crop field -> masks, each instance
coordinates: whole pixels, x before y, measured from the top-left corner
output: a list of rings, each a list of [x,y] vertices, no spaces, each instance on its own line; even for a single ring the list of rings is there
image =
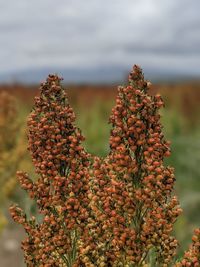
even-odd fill
[[[171,142],[171,156],[166,158],[164,163],[173,167],[175,171],[175,193],[178,197],[183,212],[178,218],[175,224],[173,232],[180,244],[178,247],[178,256],[182,257],[184,252],[190,244],[194,229],[200,226],[200,139],[200,82],[196,81],[190,81],[186,82],[177,82],[161,84],[158,83],[151,85],[149,94],[154,95],[158,93],[163,97],[165,105],[161,110],[161,121],[165,138]],[[0,153],[1,151],[0,161],[0,266],[4,267],[13,266],[23,266],[23,254],[20,248],[20,243],[25,235],[23,228],[15,223],[13,221],[8,210],[11,203],[18,203],[25,210],[26,214],[35,216],[40,220],[35,202],[31,200],[26,192],[20,188],[16,175],[17,170],[27,171],[35,182],[38,178],[32,163],[30,154],[27,150],[28,145],[27,136],[27,117],[32,109],[34,102],[34,98],[38,93],[38,86],[14,84],[15,85],[0,85]],[[109,117],[114,106],[117,93],[117,85],[108,85],[104,84],[94,85],[89,85],[85,84],[81,85],[66,85],[63,81],[63,86],[66,90],[70,104],[75,111],[76,119],[76,124],[80,128],[85,139],[83,145],[88,152],[93,156],[106,157],[109,153],[109,141],[111,126],[108,122]]]

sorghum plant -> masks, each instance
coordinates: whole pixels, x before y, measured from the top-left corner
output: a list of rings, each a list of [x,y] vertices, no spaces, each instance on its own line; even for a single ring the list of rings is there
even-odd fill
[[[66,94],[60,84],[60,78],[51,74],[45,83],[42,84],[40,90],[40,96],[35,98],[35,106],[28,120],[29,130],[29,149],[31,153],[36,172],[40,176],[34,184],[26,173],[18,172],[18,177],[22,187],[28,191],[31,197],[37,200],[39,210],[44,216],[43,222],[40,224],[35,223],[35,218],[28,220],[19,208],[11,207],[11,212],[15,220],[24,225],[28,238],[23,242],[22,246],[25,252],[25,259],[28,266],[79,266],[79,257],[77,252],[82,235],[87,234],[85,226],[89,223],[90,213],[88,193],[89,195],[89,184],[90,156],[86,153],[81,144],[84,139],[79,129],[74,126],[75,115],[68,102]]]
[[[1,91],[0,94],[0,230],[2,229],[4,224],[5,224],[6,220],[3,214],[3,206],[8,198],[14,190],[17,183],[16,174],[15,176],[16,171],[19,167],[20,163],[25,151],[26,151],[26,147],[22,143],[22,136],[17,108],[16,107],[16,99],[6,91]]]
[[[177,199],[173,192],[175,179],[173,168],[164,166],[163,160],[170,155],[169,143],[164,138],[160,121],[159,109],[164,105],[160,95],[152,96],[148,94],[150,83],[144,80],[143,74],[139,66],[135,66],[129,76],[129,82],[127,86],[119,87],[115,106],[110,117],[110,122],[112,126],[110,140],[110,152],[106,158],[94,157],[87,153],[82,146],[83,137],[80,131],[74,124],[75,116],[68,102],[66,94],[60,83],[60,78],[54,75],[50,75],[40,88],[40,94],[35,101],[35,106],[28,120],[29,130],[29,148],[39,179],[34,183],[26,173],[18,172],[18,177],[22,187],[29,192],[30,196],[36,200],[40,211],[45,216],[40,224],[34,218],[28,219],[21,209],[15,205],[11,209],[11,213],[14,219],[23,225],[28,235],[22,244],[25,255],[26,266],[74,266],[102,267],[111,266],[133,267],[146,266],[200,266],[200,230],[196,230],[193,239],[193,243],[180,262],[176,262],[176,253],[178,242],[172,235],[173,226],[181,210]]]

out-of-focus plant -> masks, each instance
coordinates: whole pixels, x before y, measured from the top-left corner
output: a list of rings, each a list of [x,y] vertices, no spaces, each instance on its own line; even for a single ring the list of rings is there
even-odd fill
[[[17,183],[16,172],[23,157],[25,155],[26,147],[23,141],[23,130],[20,126],[20,124],[17,107],[17,102],[15,98],[7,92],[1,90],[0,95],[0,229],[2,229],[6,221],[3,211],[5,203],[12,193]]]
[[[29,218],[16,204],[9,209],[14,220],[23,225],[27,233],[27,237],[22,243],[27,266],[41,266],[45,267],[56,266],[90,267],[123,266],[127,267],[152,266],[157,267],[178,266],[200,266],[200,232],[197,228],[192,239],[192,245],[185,254],[182,260],[176,261],[176,257],[178,242],[172,235],[173,226],[181,211],[177,198],[174,194],[174,186],[175,178],[173,168],[163,165],[164,158],[170,155],[169,143],[164,138],[160,121],[159,109],[164,105],[160,95],[151,96],[147,93],[151,84],[144,80],[143,74],[139,66],[135,66],[129,77],[129,85],[118,87],[118,94],[115,106],[110,117],[110,122],[112,126],[110,140],[110,151],[106,158],[95,157],[87,153],[81,144],[84,139],[80,131],[74,124],[75,116],[68,102],[66,94],[60,83],[60,78],[54,75],[49,75],[46,82],[40,86],[40,95],[35,100],[35,106],[28,120],[29,132],[29,148],[36,171],[39,177],[35,183],[29,178],[28,173],[18,172],[18,177],[22,187],[29,192],[30,197],[36,200],[39,210],[43,217],[41,222],[37,222],[34,216]]]

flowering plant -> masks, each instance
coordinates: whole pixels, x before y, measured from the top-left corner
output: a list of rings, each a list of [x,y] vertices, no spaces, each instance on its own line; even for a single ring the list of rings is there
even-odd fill
[[[13,96],[7,92],[2,90],[0,93],[0,232],[7,222],[6,218],[4,214],[5,201],[11,196],[14,191],[15,187],[17,183],[16,174],[15,176],[16,171],[19,167],[25,155],[26,147],[22,143],[23,137],[22,128],[20,124],[18,108],[16,107],[17,101]]]
[[[164,165],[163,160],[170,155],[169,143],[164,138],[160,121],[159,109],[164,105],[160,95],[150,96],[148,92],[151,83],[145,81],[142,71],[138,66],[135,66],[129,76],[129,85],[119,87],[115,106],[113,109],[109,120],[112,126],[110,140],[110,153],[104,158],[93,156],[86,152],[82,145],[83,137],[80,130],[74,125],[75,115],[68,102],[67,95],[61,85],[61,79],[55,75],[49,75],[45,83],[41,84],[39,97],[35,98],[35,106],[28,119],[29,133],[29,148],[36,171],[39,177],[36,182],[32,181],[26,173],[18,171],[18,177],[23,189],[27,190],[31,198],[35,199],[39,208],[39,212],[43,214],[43,221],[38,223],[34,217],[28,218],[18,206],[14,205],[10,210],[14,220],[23,225],[27,233],[27,237],[22,243],[27,266],[41,266],[45,267],[56,266],[78,267],[85,266],[91,267],[116,266],[134,267],[145,266],[200,266],[200,231],[196,229],[191,246],[180,262],[175,259],[178,242],[172,235],[173,225],[181,211],[177,198],[173,193],[175,179],[173,168]]]

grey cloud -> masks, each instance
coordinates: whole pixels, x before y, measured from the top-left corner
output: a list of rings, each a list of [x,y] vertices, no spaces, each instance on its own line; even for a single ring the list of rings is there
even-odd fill
[[[184,68],[191,72],[196,67],[200,75],[200,66],[197,62],[200,58],[200,19],[199,14],[200,4],[199,0],[127,0],[123,1],[119,0],[88,0],[87,2],[79,0],[60,0],[56,2],[52,0],[34,1],[21,0],[15,1],[8,0],[6,1],[0,0],[0,61],[5,63],[0,65],[0,72],[16,70],[26,68],[35,68],[43,66],[90,67],[108,65],[123,65],[127,68],[130,64],[137,63],[147,66],[167,68],[169,63],[181,71]]]

